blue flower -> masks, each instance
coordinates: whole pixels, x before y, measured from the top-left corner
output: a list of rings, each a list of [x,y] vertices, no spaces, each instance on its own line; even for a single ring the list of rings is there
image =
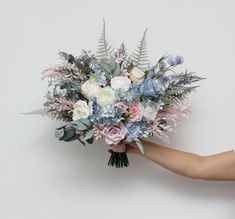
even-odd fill
[[[150,78],[152,77],[148,77],[142,81],[136,88],[138,93],[142,96],[149,99],[156,98],[163,94],[165,90],[164,86],[157,80],[155,79]]]
[[[178,56],[175,57],[171,56],[167,59],[167,63],[171,66],[175,66],[183,63],[184,61],[183,57],[178,55]]]
[[[126,126],[128,130],[128,134],[130,138],[134,139],[139,137],[140,133],[140,126],[139,122],[134,122],[132,123],[128,123]]]
[[[108,105],[102,108],[97,104],[96,103],[96,107],[93,106],[93,110],[95,109],[95,111],[93,111],[93,117],[92,115],[91,122],[94,124],[103,124],[114,125],[119,123],[123,118],[121,117],[122,113],[120,109],[112,105]]]

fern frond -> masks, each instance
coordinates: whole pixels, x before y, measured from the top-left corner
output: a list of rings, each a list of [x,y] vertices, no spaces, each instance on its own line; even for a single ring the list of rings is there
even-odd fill
[[[41,108],[43,109],[38,109],[28,112],[21,113],[21,114],[26,115],[47,115],[47,111],[48,112],[46,108]]]
[[[188,95],[192,92],[194,92],[197,90],[195,89],[199,87],[200,86],[192,86],[188,87],[179,87],[174,90],[168,90],[167,95],[166,95],[172,102],[177,104],[182,103],[186,98],[187,100]]]
[[[143,71],[147,70],[146,69],[149,65],[149,63],[147,49],[146,37],[147,29],[146,29],[142,38],[139,44],[137,49],[133,52],[130,58],[131,61],[133,65],[137,67]]]
[[[100,38],[98,42],[98,46],[96,54],[96,58],[99,60],[103,59],[112,52],[112,46],[109,46],[109,45],[107,41],[106,36],[105,21],[103,21],[103,28]]]

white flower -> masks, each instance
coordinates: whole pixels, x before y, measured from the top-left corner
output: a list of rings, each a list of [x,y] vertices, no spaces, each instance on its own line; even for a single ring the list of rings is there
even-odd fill
[[[98,95],[100,88],[96,83],[90,80],[88,80],[84,83],[83,83],[81,87],[82,93],[86,98],[90,100],[94,99]]]
[[[124,76],[117,76],[111,79],[111,86],[114,90],[119,89],[124,89],[122,90],[127,91],[129,89],[131,82],[131,81],[128,77]]]
[[[151,106],[147,106],[143,108],[143,117],[147,119],[147,121],[153,121],[156,117],[158,112],[157,109]]]
[[[78,120],[83,118],[84,119],[88,118],[92,113],[92,108],[88,106],[86,102],[81,100],[79,100],[72,106],[74,107],[73,114],[73,120]]]
[[[98,104],[103,107],[107,105],[111,105],[114,104],[115,100],[115,92],[110,86],[106,86],[108,87],[101,88],[98,94],[97,101]]]
[[[145,74],[144,73],[144,72],[139,69],[140,68],[135,67],[131,70],[130,74],[130,78],[133,82],[134,83],[138,83],[140,80],[144,79]]]

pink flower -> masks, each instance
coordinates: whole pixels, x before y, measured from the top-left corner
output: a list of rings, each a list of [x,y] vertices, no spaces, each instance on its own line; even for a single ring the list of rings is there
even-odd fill
[[[142,105],[139,103],[137,103],[133,105],[129,108],[129,118],[131,122],[138,121],[140,121],[142,118]]]
[[[121,70],[121,75],[124,76],[129,76],[130,75],[128,71],[126,69],[122,69],[124,70]]]
[[[128,106],[123,102],[121,101],[116,103],[115,102],[115,106],[122,110],[123,113],[127,113],[128,111]]]
[[[128,132],[127,128],[121,123],[120,125],[112,126],[106,126],[103,131],[103,133],[105,137],[105,142],[109,145],[113,145],[114,143],[114,145],[118,144],[121,140],[125,138],[125,136]]]
[[[111,79],[111,86],[114,90],[119,89],[124,89],[122,90],[127,91],[129,89],[131,82],[131,81],[128,77],[124,76],[117,76]]]

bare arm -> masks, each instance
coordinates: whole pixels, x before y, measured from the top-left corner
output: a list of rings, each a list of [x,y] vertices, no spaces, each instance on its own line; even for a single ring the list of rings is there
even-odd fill
[[[195,154],[181,151],[173,149],[157,144],[153,143],[143,140],[145,151],[144,157],[158,164],[171,171],[181,175],[195,179],[218,180],[235,180],[235,155],[234,151],[229,151],[213,155],[207,156],[202,156]],[[132,144],[127,146],[128,152],[137,154],[141,155],[138,149]]]

